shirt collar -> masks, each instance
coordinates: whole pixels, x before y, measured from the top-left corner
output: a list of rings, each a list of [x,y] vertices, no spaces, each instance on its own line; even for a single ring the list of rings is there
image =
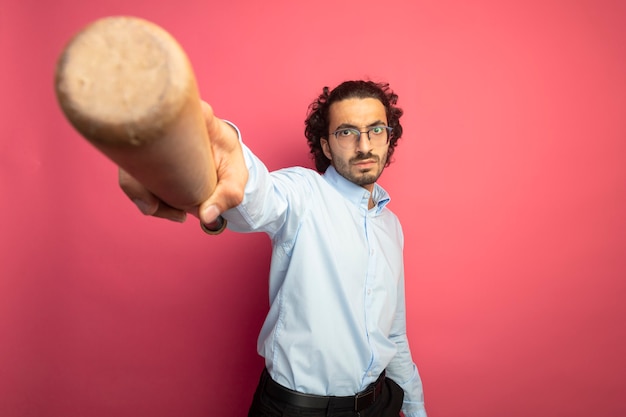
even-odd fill
[[[327,182],[348,200],[356,206],[363,206],[363,204],[367,210],[367,206],[370,196],[370,192],[364,188],[351,182],[339,174],[331,164],[326,171],[323,176]],[[374,186],[372,193],[372,198],[376,205],[376,212],[379,213],[390,201],[390,195],[381,186],[376,183]]]

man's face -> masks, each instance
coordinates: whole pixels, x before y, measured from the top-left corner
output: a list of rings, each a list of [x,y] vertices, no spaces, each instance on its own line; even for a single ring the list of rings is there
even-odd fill
[[[387,121],[385,107],[378,99],[370,98],[352,98],[333,103],[329,109],[329,134],[327,139],[322,138],[321,143],[323,151],[339,174],[350,181],[371,191],[374,184],[382,173],[387,160],[388,142],[382,145],[372,146],[366,133],[362,134],[359,140],[347,148],[340,146],[337,137],[331,133],[344,128],[355,128],[363,133],[373,126],[387,126]]]

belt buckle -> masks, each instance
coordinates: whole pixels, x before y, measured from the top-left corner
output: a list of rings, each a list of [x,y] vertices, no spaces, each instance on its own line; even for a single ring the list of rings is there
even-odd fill
[[[374,402],[376,398],[376,394],[375,389],[368,392],[363,393],[359,393],[355,395],[354,410],[358,412],[359,411],[366,408]],[[374,397],[371,400],[370,404],[369,404],[362,408],[359,408],[359,400],[372,396]]]

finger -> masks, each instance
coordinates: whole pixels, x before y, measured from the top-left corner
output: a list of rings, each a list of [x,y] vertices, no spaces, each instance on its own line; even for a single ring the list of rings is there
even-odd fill
[[[144,214],[179,222],[184,222],[186,218],[186,212],[174,208],[161,201],[132,176],[120,168],[119,171],[119,183],[120,187],[123,191],[140,210]]]
[[[185,212],[181,210],[172,207],[168,205],[162,201],[159,201],[158,208],[154,213],[153,216],[181,223],[185,222],[187,216]]]
[[[121,168],[120,167],[118,177],[119,185],[122,190],[140,210],[144,215],[152,215],[158,211],[159,205],[159,199],[155,196],[133,177]]]

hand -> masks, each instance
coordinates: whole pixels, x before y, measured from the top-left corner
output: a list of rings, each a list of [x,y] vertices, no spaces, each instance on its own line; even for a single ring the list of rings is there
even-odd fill
[[[248,178],[248,172],[243,155],[242,149],[236,132],[233,127],[215,116],[211,108],[206,102],[202,102],[202,108],[212,149],[217,175],[217,185],[211,196],[196,209],[189,212],[200,219],[202,223],[209,226],[214,223],[221,213],[240,204],[243,199],[244,188]],[[119,173],[119,184],[124,192],[144,214],[180,222],[184,222],[186,218],[186,212],[172,207],[162,201],[126,172],[120,168]]]
[[[245,186],[248,180],[248,171],[243,154],[243,150],[236,131],[231,125],[214,116],[212,109],[207,102],[202,102],[203,112],[206,122],[216,168],[218,181],[215,189],[207,201],[201,204],[197,215],[203,224],[208,225],[214,222],[221,213],[240,204],[243,200]]]

